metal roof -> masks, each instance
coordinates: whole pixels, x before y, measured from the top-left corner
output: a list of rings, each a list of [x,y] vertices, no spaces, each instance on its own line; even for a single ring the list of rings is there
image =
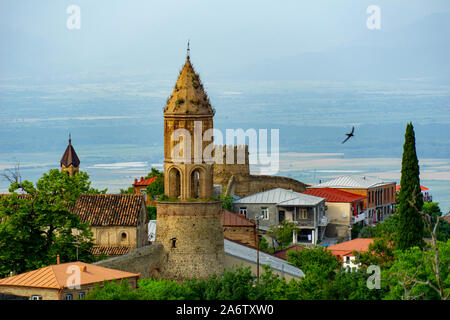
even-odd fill
[[[301,195],[303,196],[284,201],[277,203],[277,206],[314,206],[320,203],[326,199],[314,196],[306,195]]]
[[[280,188],[276,188],[271,190],[261,192],[251,195],[242,198],[233,202],[233,203],[244,204],[251,204],[253,203],[258,204],[263,203],[272,204],[293,205],[315,205],[319,203],[325,199],[307,195],[291,190]],[[291,203],[299,203],[297,204],[285,204],[284,202],[288,203],[291,200],[296,200]]]
[[[383,180],[376,177],[355,175],[349,176],[341,176],[335,179],[326,182],[311,186],[310,188],[321,188],[325,187],[336,188],[360,188],[365,189],[394,183],[395,182],[387,181]]]
[[[284,260],[260,251],[259,254],[259,259],[260,265],[269,265],[273,269],[286,274],[290,275],[294,277],[303,277],[305,276],[302,270],[291,265]],[[224,249],[226,254],[236,257],[243,260],[251,262],[257,264],[257,253],[256,249],[250,248],[224,238]]]

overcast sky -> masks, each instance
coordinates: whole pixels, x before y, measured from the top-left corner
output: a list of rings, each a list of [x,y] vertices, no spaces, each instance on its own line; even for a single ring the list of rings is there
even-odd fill
[[[172,75],[178,70],[184,61],[187,40],[191,39],[191,55],[196,67],[210,75],[229,69],[237,70],[248,66],[296,56],[311,52],[323,52],[335,48],[360,43],[378,33],[386,33],[403,28],[433,13],[450,13],[450,4],[449,0],[340,0],[319,0],[309,1],[287,0],[282,1],[250,0],[192,0],[188,1],[174,0],[157,1],[141,0],[70,0],[2,0],[0,4],[0,78],[19,76],[70,75],[81,73],[113,74],[142,73]],[[366,23],[368,16],[366,10],[369,5],[378,5],[381,10],[381,30],[368,30]],[[77,5],[81,10],[81,29],[69,30],[66,25],[69,15],[66,11],[70,5]]]

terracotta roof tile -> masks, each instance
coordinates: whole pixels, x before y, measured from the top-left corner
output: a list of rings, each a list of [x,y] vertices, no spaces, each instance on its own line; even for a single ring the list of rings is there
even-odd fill
[[[358,238],[348,241],[344,242],[328,247],[329,251],[330,249],[334,255],[339,257],[346,256],[353,256],[353,251],[362,252],[368,251],[369,249],[369,245],[373,243],[373,239],[367,238]]]
[[[70,211],[78,215],[83,222],[89,221],[92,226],[137,226],[142,209],[145,204],[144,195],[114,194],[86,194],[79,197],[76,202],[74,207]]]
[[[315,188],[313,189],[309,189],[302,193],[306,194],[323,198],[325,198],[327,202],[347,202],[351,203],[358,200],[361,200],[367,197],[333,188]]]
[[[139,180],[135,179],[135,184],[134,182],[133,186],[148,186],[152,184],[156,179],[158,177],[154,177],[147,179],[144,180],[142,176],[141,179],[141,180],[137,181]]]
[[[141,275],[102,267],[81,262],[72,262],[62,264],[48,266],[43,268],[6,278],[0,279],[0,286],[16,286],[33,287],[57,289],[62,289],[66,287],[68,277],[74,273],[67,273],[69,267],[74,266],[79,266],[81,273],[80,285],[134,277],[138,277]],[[84,272],[82,267],[85,267]]]

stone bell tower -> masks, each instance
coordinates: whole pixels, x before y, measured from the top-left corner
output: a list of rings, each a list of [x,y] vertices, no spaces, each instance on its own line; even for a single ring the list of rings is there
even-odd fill
[[[68,173],[68,175],[72,177],[73,175],[79,171],[80,161],[76,153],[74,148],[71,143],[71,137],[69,133],[69,144],[66,149],[64,154],[63,155],[60,162],[61,167],[61,171],[64,171]]]
[[[211,158],[203,156],[206,147],[213,142],[212,138],[208,141],[203,142],[203,136],[207,130],[213,128],[213,121],[214,111],[198,75],[194,70],[190,60],[188,46],[188,53],[185,64],[181,71],[172,93],[164,110],[164,188],[169,200],[157,202],[157,216],[156,241],[164,244],[166,259],[159,272],[162,278],[180,280],[193,277],[205,278],[215,273],[221,275],[224,265],[224,243],[221,216],[221,202],[212,199],[213,189],[213,167]]]

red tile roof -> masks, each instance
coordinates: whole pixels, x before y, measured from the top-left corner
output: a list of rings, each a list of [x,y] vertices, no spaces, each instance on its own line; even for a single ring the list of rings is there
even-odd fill
[[[222,210],[222,225],[225,226],[237,226],[254,227],[255,223],[251,222],[250,220],[246,219],[244,215],[233,213],[227,210]]]
[[[362,252],[368,251],[369,249],[369,245],[373,243],[373,239],[365,238],[358,238],[348,241],[344,242],[328,247],[328,249],[332,251],[333,255],[340,257],[347,256],[353,256],[353,251]]]
[[[278,251],[273,254],[275,256],[282,259],[287,260],[287,253],[291,251],[300,251],[306,248],[303,247],[298,245],[295,245],[288,248],[281,250]]]
[[[367,197],[356,194],[348,192],[333,188],[312,188],[314,189],[309,189],[303,193],[305,194],[323,198],[325,198],[327,202],[342,202],[351,203],[355,201],[363,199]]]
[[[146,215],[145,208],[145,203],[144,196],[135,194],[84,194],[79,197],[76,202],[74,207],[70,209],[71,212],[77,214],[83,222],[89,222],[93,226],[137,226],[141,213]]]
[[[421,186],[421,191],[427,191],[430,189],[421,185],[420,188]],[[400,191],[401,187],[401,185],[397,185],[396,187],[396,191]]]
[[[449,223],[450,223],[450,215],[446,215],[448,216],[444,216],[443,219]]]
[[[148,186],[153,183],[156,179],[157,178],[156,176],[148,179],[143,180],[145,179],[142,177],[138,182],[138,179],[135,179],[133,186]]]
[[[62,289],[67,287],[67,283],[68,277],[72,276],[73,271],[69,272],[71,268],[76,267],[80,268],[80,285],[120,279],[136,277],[138,278],[140,274],[131,273],[103,267],[82,262],[71,262],[62,264],[52,265],[39,269],[31,271],[10,277],[0,279],[0,286],[9,286],[32,287],[55,289]]]

